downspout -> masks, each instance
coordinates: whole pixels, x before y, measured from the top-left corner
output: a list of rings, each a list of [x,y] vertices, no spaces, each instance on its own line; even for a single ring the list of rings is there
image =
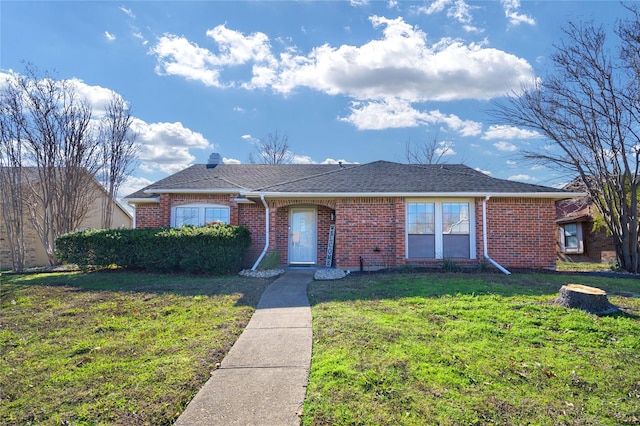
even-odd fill
[[[487,226],[486,202],[491,198],[487,195],[483,201],[483,240],[484,258],[488,260],[488,261],[502,272],[507,275],[512,274],[509,271],[492,259],[488,254],[487,233]]]
[[[265,235],[265,246],[262,252],[257,260],[251,269],[252,271],[256,270],[258,266],[266,254],[269,247],[269,227],[270,229],[269,215],[270,211],[267,203],[265,202],[264,195],[260,196],[261,201],[265,208],[265,226],[266,230]]]

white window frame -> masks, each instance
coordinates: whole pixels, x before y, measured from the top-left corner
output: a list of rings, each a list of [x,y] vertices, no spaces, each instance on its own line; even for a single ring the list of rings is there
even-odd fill
[[[475,200],[466,198],[439,199],[427,198],[405,199],[405,258],[409,260],[417,260],[422,258],[409,258],[409,248],[408,205],[412,203],[433,203],[435,206],[435,259],[442,259],[444,250],[443,245],[443,226],[442,203],[468,203],[469,207],[469,259],[477,259],[476,244],[476,231],[475,208]]]
[[[223,209],[227,211],[227,221],[223,223],[229,224],[230,218],[230,210],[228,206],[217,204],[197,203],[192,204],[186,204],[172,207],[171,212],[171,227],[176,228],[176,223],[177,209],[182,208],[198,208],[198,222],[197,226],[205,226],[205,215],[206,209],[210,208],[219,209]]]
[[[583,234],[582,223],[580,222],[572,222],[559,225],[559,232],[560,250],[562,253],[573,254],[583,254],[584,252]],[[576,231],[577,247],[566,247],[566,236],[565,227],[569,225],[576,225]]]

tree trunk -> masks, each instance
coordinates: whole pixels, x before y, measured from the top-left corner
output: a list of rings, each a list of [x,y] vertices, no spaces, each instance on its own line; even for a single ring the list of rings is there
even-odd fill
[[[618,311],[617,307],[609,302],[607,298],[606,292],[598,288],[585,286],[578,284],[568,284],[561,287],[559,297],[554,300],[555,304],[566,307],[581,309],[594,314],[609,314]]]

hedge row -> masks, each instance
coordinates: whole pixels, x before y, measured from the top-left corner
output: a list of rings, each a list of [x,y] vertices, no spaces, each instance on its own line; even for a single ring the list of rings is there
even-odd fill
[[[82,268],[91,267],[104,267],[115,265],[125,268],[141,269],[156,272],[176,272],[226,274],[236,273],[240,270],[243,258],[251,243],[250,232],[246,227],[217,224],[203,227],[186,226],[176,229],[130,229],[81,231],[63,235],[56,240],[57,254],[58,260],[64,263],[76,264]]]

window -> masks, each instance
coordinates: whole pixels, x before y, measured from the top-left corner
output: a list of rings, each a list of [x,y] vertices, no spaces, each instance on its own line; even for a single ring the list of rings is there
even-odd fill
[[[409,203],[407,207],[408,249],[409,257],[418,258],[435,258],[435,203]]]
[[[584,252],[583,248],[582,233],[582,223],[569,223],[560,226],[560,240],[561,252],[568,253],[580,254]]]
[[[229,224],[230,220],[229,215],[229,209],[227,206],[211,205],[203,204],[201,205],[191,205],[175,207],[172,212],[172,227],[179,227],[188,225],[201,226],[218,222]]]
[[[446,258],[469,258],[470,253],[469,222],[469,203],[442,203],[443,255]]]
[[[407,257],[416,259],[425,258],[475,258],[475,238],[471,230],[473,226],[473,203],[467,201],[445,202],[407,202]]]

